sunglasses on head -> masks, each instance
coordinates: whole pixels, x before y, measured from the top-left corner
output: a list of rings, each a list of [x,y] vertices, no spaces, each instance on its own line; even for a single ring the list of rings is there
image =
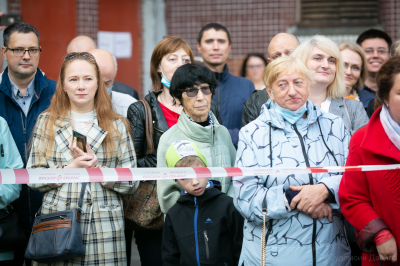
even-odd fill
[[[92,60],[96,60],[95,59],[93,55],[87,52],[83,52],[77,53],[78,52],[74,52],[67,54],[64,59],[64,61],[66,61],[78,56],[82,56],[88,58]]]
[[[187,90],[180,90],[184,92],[185,92],[188,97],[193,97],[197,96],[198,93],[201,88],[203,94],[206,95],[208,95],[212,93],[211,88],[208,86],[204,86],[206,87],[196,88],[194,87],[186,89]]]

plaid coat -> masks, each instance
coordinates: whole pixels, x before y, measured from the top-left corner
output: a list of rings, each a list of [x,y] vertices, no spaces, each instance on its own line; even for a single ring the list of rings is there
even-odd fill
[[[79,257],[72,260],[56,263],[51,265],[127,265],[124,231],[124,218],[121,194],[132,194],[138,186],[139,182],[125,181],[115,183],[112,189],[105,188],[99,183],[87,183],[86,192],[83,199],[83,212],[81,226],[83,242],[86,248],[85,256]],[[136,168],[136,156],[132,140],[123,123],[119,120],[114,121],[114,125],[120,132],[122,141],[115,140],[115,149],[111,158],[105,158],[105,153],[102,144],[107,132],[98,126],[98,121],[95,113],[94,123],[87,135],[87,142],[98,159],[99,164],[111,168]],[[64,119],[55,134],[55,141],[52,154],[45,162],[38,151],[39,140],[44,137],[44,122],[49,116],[45,113],[40,115],[33,133],[33,143],[29,159],[26,168],[49,168],[66,165],[72,163],[74,159],[70,154],[68,147],[70,138],[72,134],[72,127],[68,118]],[[81,183],[65,183],[60,187],[53,189],[46,184],[28,184],[31,188],[45,193],[43,199],[42,214],[46,214],[61,211],[73,209],[77,207],[81,187]]]

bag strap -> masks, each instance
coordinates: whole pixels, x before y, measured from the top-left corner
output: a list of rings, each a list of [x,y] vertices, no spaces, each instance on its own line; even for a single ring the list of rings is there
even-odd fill
[[[259,96],[258,101],[258,111],[260,114],[261,110],[262,105],[268,101],[268,97],[266,89],[262,89],[264,90],[258,90],[257,92]]]
[[[83,201],[83,198],[85,190],[87,183],[82,183],[82,185],[80,195],[78,202],[78,206],[77,209],[82,213],[83,213],[82,209],[81,209]],[[35,217],[38,216],[42,215],[41,214],[42,205],[41,205],[38,211],[35,215]]]
[[[352,126],[352,123],[349,113],[346,103],[345,99],[343,99],[343,101],[345,112],[350,123],[350,126]],[[349,132],[350,136],[352,135],[351,132]]]
[[[82,213],[83,213],[82,209],[81,209],[83,201],[83,198],[85,190],[87,183],[85,182],[86,183],[82,183],[82,185],[79,199],[78,203],[78,207],[77,209]]]
[[[265,233],[266,218],[267,212],[268,214],[267,207],[267,201],[266,203],[267,198],[267,194],[266,194],[262,203],[262,209],[263,221],[261,237],[261,266],[265,266],[266,264],[266,255],[265,250],[269,235],[271,233],[272,229],[272,219],[269,220],[267,233]],[[270,122],[269,125],[269,135],[270,155],[270,167],[272,168],[273,164],[272,160],[272,126]],[[269,178],[269,174],[265,181],[263,186],[265,187],[267,186],[267,182]]]
[[[147,148],[146,153],[147,155],[152,154],[155,150],[153,140],[154,131],[153,126],[153,121],[152,117],[151,108],[149,104],[145,99],[138,100],[143,104],[145,112],[145,122],[146,140]]]

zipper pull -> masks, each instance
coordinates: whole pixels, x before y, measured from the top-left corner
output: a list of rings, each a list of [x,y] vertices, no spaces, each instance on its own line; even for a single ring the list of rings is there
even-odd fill
[[[207,242],[209,241],[206,231],[204,231],[204,235]]]
[[[1,144],[0,147],[1,153],[1,157],[4,157],[4,153],[3,144]]]
[[[197,205],[197,200],[195,196],[194,195],[194,201],[196,207]]]

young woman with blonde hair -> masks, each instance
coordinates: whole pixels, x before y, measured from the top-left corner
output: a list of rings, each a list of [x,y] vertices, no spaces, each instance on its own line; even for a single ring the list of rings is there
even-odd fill
[[[346,86],[344,76],[344,69],[342,57],[339,49],[335,43],[324,36],[315,35],[298,46],[291,56],[295,57],[305,64],[313,74],[315,82],[311,86],[311,90],[308,98],[324,111],[334,114],[342,118],[345,124],[346,129],[352,134],[360,128],[364,126],[368,123],[368,117],[361,103],[351,99],[343,100],[346,95]]]
[[[358,90],[363,88],[365,79],[366,79],[368,73],[367,70],[367,63],[364,51],[357,43],[342,42],[338,46],[342,56],[344,64],[345,81],[347,93],[346,99],[354,99],[359,101],[359,97],[357,91]]]
[[[134,149],[129,125],[124,117],[114,112],[112,108],[111,100],[94,57],[88,53],[71,53],[66,56],[62,65],[55,94],[48,109],[39,116],[32,137],[32,145],[27,168],[132,168],[136,167],[136,155]],[[85,248],[85,255],[68,261],[58,261],[55,265],[126,265],[126,251],[124,233],[124,225],[122,199],[121,194],[132,194],[138,185],[138,182],[125,181],[121,182],[95,182],[87,183],[83,199],[81,228],[83,241]],[[46,184],[30,184],[29,187],[44,193],[43,204],[40,213],[47,214],[77,208],[78,201],[82,183],[75,183],[57,184],[50,183]],[[72,140],[73,129],[87,135],[86,153],[77,147],[76,142]]]

